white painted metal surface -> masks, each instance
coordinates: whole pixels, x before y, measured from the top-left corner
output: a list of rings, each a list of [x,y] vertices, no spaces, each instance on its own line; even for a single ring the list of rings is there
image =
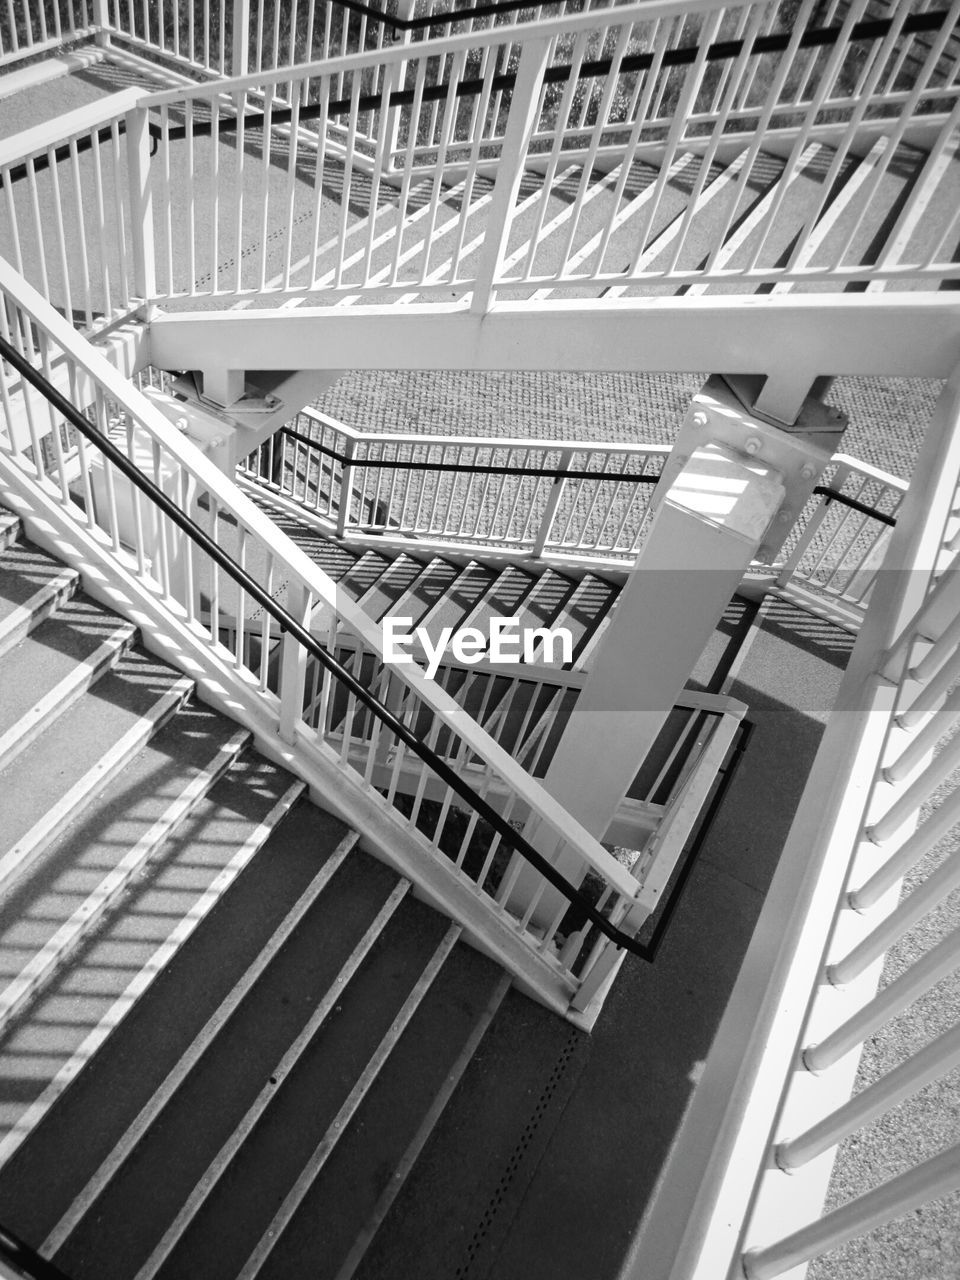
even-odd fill
[[[16,400],[24,400],[33,430],[28,448],[5,437],[4,462],[56,507],[65,525],[90,538],[162,609],[165,625],[216,664],[240,703],[249,698],[280,740],[292,747],[293,768],[301,750],[312,750],[355,780],[370,800],[430,853],[441,876],[469,891],[532,958],[553,999],[575,995],[613,944],[560,933],[564,912],[557,911],[548,929],[532,929],[529,916],[518,919],[502,908],[511,886],[498,861],[500,836],[479,829],[476,811],[462,824],[456,793],[338,682],[337,677],[247,600],[244,590],[168,517],[106,462],[95,502],[91,479],[93,446],[78,436],[79,472],[64,467],[59,429],[50,431],[50,456],[41,446],[40,421],[57,426],[49,406],[24,380],[5,367],[0,380],[0,398],[7,414]],[[337,622],[326,643],[335,649],[340,631],[351,637],[350,668],[404,723],[483,793],[500,792],[505,817],[535,815],[557,851],[577,848],[576,863],[597,873],[611,892],[610,917],[636,933],[646,916],[639,882],[577,823],[556,800],[419,668],[384,663],[380,628],[354,604],[210,463],[141,393],[135,391],[60,317],[8,267],[0,267],[9,332],[42,369],[57,361],[84,372],[94,389],[89,408],[99,426],[127,455],[139,455],[148,476],[184,509],[202,518],[213,541],[226,548],[268,596],[280,596],[302,625],[322,602]],[[590,954],[575,977],[572,967],[589,940]],[[407,803],[405,777],[414,770],[413,803]]]
[[[863,893],[877,869],[878,849],[866,833],[925,770],[932,741],[905,777],[885,772],[909,751],[918,728],[900,727],[897,713],[923,695],[914,660],[930,650],[923,627],[935,581],[953,567],[960,471],[960,373],[953,375],[942,396],[894,533],[848,672],[742,972],[679,1143],[627,1274],[658,1272],[672,1277],[801,1276],[805,1262],[958,1185],[956,1148],[948,1148],[824,1214],[823,1207],[836,1144],[877,1114],[896,1126],[895,1105],[927,1080],[942,1077],[954,1063],[956,1036],[944,1034],[849,1101],[861,1045],[955,967],[959,948],[955,928],[933,949],[909,954],[898,977],[877,992],[884,953],[949,892],[958,880],[953,858],[920,879],[898,906],[898,892],[920,800],[937,802],[930,786],[914,792],[895,833],[880,848],[884,891]],[[921,845],[954,806],[951,792],[917,828]],[[941,741],[951,734],[956,718],[935,707]],[[894,681],[882,674],[896,664]]]

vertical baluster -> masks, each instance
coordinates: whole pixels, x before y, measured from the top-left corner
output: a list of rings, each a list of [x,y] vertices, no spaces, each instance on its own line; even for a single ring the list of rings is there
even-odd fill
[[[26,161],[27,178],[30,204],[36,238],[38,254],[38,263],[40,274],[40,291],[47,300],[51,300],[49,281],[46,258],[45,239],[40,211],[35,162],[34,157],[28,157]]]
[[[134,517],[134,533],[138,575],[141,579],[145,577],[147,570],[147,559],[145,551],[145,544],[143,510],[144,498],[140,489],[131,483],[130,487]],[[136,426],[132,418],[128,414],[124,424],[125,432],[126,454],[132,462],[135,458],[135,436]]]
[[[210,585],[210,630],[216,644],[220,644],[220,602],[221,598],[220,585],[220,568],[216,561],[209,559]],[[213,541],[219,543],[220,521],[220,506],[215,496],[212,492],[208,494],[210,506],[210,533]]]
[[[86,234],[80,234],[79,255],[80,283],[82,289],[85,325],[89,330],[93,325],[93,312],[90,281],[90,268]],[[69,149],[70,169],[74,195],[75,214],[78,227],[84,227],[85,220],[78,150],[76,138],[72,136],[69,141]],[[98,151],[97,131],[93,130],[93,153]]]
[[[245,658],[246,636],[246,622],[245,618],[246,600],[246,592],[238,583],[236,588],[237,600],[236,625],[236,645],[234,657],[236,665],[250,667]],[[239,537],[238,564],[241,569],[246,570],[247,546],[248,531],[245,526],[240,526]]]
[[[100,146],[97,140],[92,148],[93,187],[100,262],[100,273],[99,286],[102,290],[102,305],[104,318],[108,319],[112,314],[114,309],[111,296],[109,257],[106,233],[106,213]]]

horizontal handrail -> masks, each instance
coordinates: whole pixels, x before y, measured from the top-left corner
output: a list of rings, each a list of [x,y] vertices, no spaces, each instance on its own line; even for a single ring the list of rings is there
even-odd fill
[[[70,1280],[69,1276],[52,1262],[45,1258],[7,1227],[0,1224],[0,1261],[7,1263],[16,1269],[17,1275],[27,1280]]]
[[[897,524],[895,518],[830,487],[818,485],[814,487],[812,493],[826,497],[828,501],[836,502],[860,513],[870,517],[889,527],[893,527]]]
[[[143,493],[253,599],[275,622],[355,696],[365,707],[454,791],[515,850],[616,946],[647,959],[649,950],[630,935],[612,925],[584,894],[574,886],[452,768],[410,729],[310,633],[158,486],[140,471],[114,443],[100,433],[12,344],[0,335],[0,356],[33,385],[57,411]]]
[[[516,88],[517,73],[506,72],[493,76],[489,82],[480,77],[463,78],[452,85],[446,81],[416,89],[395,90],[388,94],[372,93],[315,104],[300,104],[295,108],[276,108],[268,112],[254,112],[243,116],[244,128],[253,129],[290,124],[294,122],[379,109],[442,101],[449,97],[470,98],[490,91],[502,93]],[[543,76],[544,85],[561,85],[572,79],[580,81],[608,76],[614,67],[611,58],[584,61],[575,68],[571,63],[548,67]],[[897,29],[902,36],[940,30],[950,15],[946,9],[911,15]],[[894,19],[878,19],[855,24],[848,36],[847,43],[879,40],[894,28]],[[836,44],[843,33],[842,24],[805,31],[797,43],[800,49],[824,48]],[[741,56],[747,47],[742,39],[712,42],[704,56],[706,62],[731,61]],[[663,68],[693,66],[701,55],[700,47],[693,45],[665,51],[658,61]],[[756,37],[749,47],[750,56],[787,51],[793,37],[788,33]],[[655,65],[655,54],[648,52],[623,57],[618,64],[620,74],[648,71]],[[216,123],[219,135],[237,131],[239,116],[221,116]],[[191,124],[192,136],[210,136],[213,126],[211,120]],[[187,126],[177,126],[167,133],[171,141],[181,140],[187,135]],[[309,64],[289,69],[292,75],[309,71]],[[429,51],[425,44],[416,48],[416,56],[425,56]],[[215,87],[227,93],[227,83]]]
[[[576,553],[591,558],[614,558],[608,568],[634,555],[650,508],[649,495],[656,485],[671,446],[396,433],[360,432],[306,407],[295,419],[295,426],[281,430],[243,462],[240,473],[247,481],[267,488],[343,537],[377,531],[385,537],[450,540],[478,548],[486,546],[533,556]]]
[[[276,434],[302,443],[318,453],[356,469],[371,468],[468,474],[489,474],[522,477],[546,477],[565,480],[574,479],[598,480],[606,478],[625,482],[656,485],[659,481],[660,475],[629,473],[605,476],[601,472],[539,467],[514,467],[503,465],[472,463],[450,463],[357,457],[341,453],[285,425]],[[558,442],[547,442],[546,447],[558,448]],[[468,445],[471,441],[461,440],[460,445]],[[586,446],[578,446],[578,451],[586,451]],[[505,447],[497,441],[497,447]]]

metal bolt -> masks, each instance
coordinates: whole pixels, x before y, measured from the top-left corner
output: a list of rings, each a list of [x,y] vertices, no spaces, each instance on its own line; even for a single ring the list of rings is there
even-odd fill
[[[707,414],[702,411],[698,411],[693,414],[692,419],[693,425],[699,428],[703,428],[707,426],[709,421]]]
[[[760,451],[762,442],[760,436],[753,436],[745,442],[744,448],[746,452],[751,455],[757,455]]]
[[[809,463],[802,466],[800,474],[802,479],[808,480],[814,477],[816,473],[816,469]]]
[[[793,519],[793,512],[789,509],[784,509],[779,512],[778,519],[780,523],[791,523]]]

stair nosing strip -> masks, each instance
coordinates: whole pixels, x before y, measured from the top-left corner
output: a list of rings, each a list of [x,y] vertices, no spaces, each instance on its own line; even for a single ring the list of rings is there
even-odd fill
[[[351,831],[341,840],[241,977],[204,1025],[174,1067],[127,1128],[108,1156],[47,1237],[40,1248],[44,1256],[51,1257],[60,1249],[89,1210],[120,1170],[125,1162],[220,1032],[269,966],[357,843],[359,836]]]
[[[349,1124],[416,1011],[462,933],[461,927],[455,924],[450,926],[368,1062],[363,1072],[337,1113],[322,1140],[278,1210],[260,1241],[237,1276],[237,1280],[253,1280],[296,1213],[337,1143]]]
[[[24,602],[14,608],[0,624],[0,655],[6,653],[16,645],[58,605],[65,594],[72,592],[79,583],[79,575],[75,569],[64,567],[50,578]]]
[[[72,705],[93,683],[106,667],[110,666],[136,634],[137,626],[124,620],[97,648],[82,661],[75,664],[69,673],[18,719],[17,723],[0,736],[0,768],[4,768],[44,730],[60,714]]]
[[[411,887],[410,881],[400,878],[353,950],[338,972],[325,995],[272,1072],[269,1083],[262,1088],[232,1133],[208,1166],[174,1219],[135,1276],[133,1280],[152,1280],[168,1259],[185,1232],[259,1120],[343,993],[344,989],[359,968]]]
[[[449,1071],[395,1169],[393,1176],[381,1195],[336,1275],[335,1280],[351,1280],[381,1225],[406,1182],[409,1175],[460,1082],[512,984],[512,975],[504,973],[500,977],[486,1006],[470,1032],[455,1062]]]
[[[82,810],[98,789],[106,785],[123,765],[182,703],[195,686],[192,677],[181,676],[155,703],[148,713],[140,717],[126,732],[105,751],[96,764],[78,779],[51,809],[10,848],[0,858],[0,896],[13,875],[40,855],[73,818]]]
[[[141,995],[147,990],[253,857],[272,829],[306,787],[299,780],[288,789],[263,821],[248,837],[225,866],[139,971],[41,1093],[0,1140],[0,1170],[5,1165],[47,1113],[79,1072],[122,1021]]]
[[[28,1000],[39,994],[73,950],[99,921],[138,872],[167,838],[177,824],[216,782],[252,737],[247,729],[238,729],[218,750],[212,761],[195,775],[161,815],[31,959],[20,973],[0,993],[0,1035],[4,1034],[8,1025]]]

